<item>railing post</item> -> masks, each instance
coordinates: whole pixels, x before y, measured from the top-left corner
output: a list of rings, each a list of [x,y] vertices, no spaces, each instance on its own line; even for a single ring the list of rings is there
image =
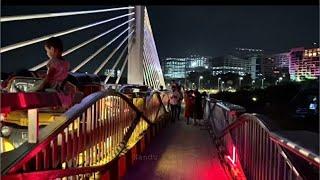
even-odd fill
[[[39,125],[38,116],[38,109],[29,109],[28,112],[28,142],[31,143],[37,143],[38,139],[39,132],[39,128],[38,123]]]
[[[131,40],[129,37],[128,44],[128,66],[127,83],[130,84],[143,84],[143,54],[144,32],[144,18],[145,6],[135,6],[135,25],[134,29],[129,29],[129,33],[130,33],[134,30],[134,38]],[[131,26],[132,22],[128,25]]]

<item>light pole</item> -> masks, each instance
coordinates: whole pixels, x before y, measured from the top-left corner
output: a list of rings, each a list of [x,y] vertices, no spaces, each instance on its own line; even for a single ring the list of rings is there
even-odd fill
[[[264,86],[264,82],[265,78],[262,78],[262,82],[261,87],[263,90]]]
[[[239,90],[241,87],[241,80],[243,80],[243,77],[239,77]]]
[[[224,81],[221,82],[221,88],[223,92],[224,86]]]
[[[252,80],[252,87],[254,85],[255,81],[256,80]]]
[[[279,83],[284,79],[281,77],[279,77]]]
[[[218,81],[218,91],[220,91],[220,85],[219,83],[221,79],[219,76]]]
[[[203,76],[199,76],[199,82],[198,87],[199,85],[198,89],[200,90],[200,80],[203,79]]]

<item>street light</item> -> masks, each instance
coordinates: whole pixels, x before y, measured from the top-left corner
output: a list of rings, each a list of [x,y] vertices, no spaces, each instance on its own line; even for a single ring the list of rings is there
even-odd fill
[[[254,85],[255,81],[256,80],[252,80],[252,87]]]
[[[219,76],[218,81],[218,92],[220,89],[219,85],[220,87],[219,83],[221,79]]]
[[[262,78],[262,82],[261,87],[263,90],[264,86],[264,82],[265,78]]]
[[[203,79],[203,76],[199,76],[199,83],[198,84],[199,88],[197,89],[200,89],[200,80]]]
[[[241,80],[243,80],[243,77],[239,77],[239,90],[241,87]]]
[[[221,82],[221,88],[223,92],[224,86],[224,81]]]
[[[279,77],[279,84],[281,82],[283,78],[281,77]]]

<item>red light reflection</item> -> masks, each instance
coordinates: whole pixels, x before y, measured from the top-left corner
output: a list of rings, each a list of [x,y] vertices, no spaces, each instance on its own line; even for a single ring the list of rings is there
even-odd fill
[[[25,98],[24,93],[18,93],[18,96],[21,107],[23,108],[27,107],[26,99]]]

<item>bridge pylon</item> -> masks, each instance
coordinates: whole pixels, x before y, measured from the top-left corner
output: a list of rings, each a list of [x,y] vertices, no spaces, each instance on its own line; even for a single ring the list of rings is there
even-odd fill
[[[127,83],[130,84],[144,84],[143,73],[144,73],[143,66],[143,59],[144,27],[144,10],[145,6],[135,6],[135,8],[134,9],[130,9],[130,11],[135,11],[135,22],[128,24],[130,28],[133,23],[135,25],[131,28],[130,29],[129,32],[130,34],[133,30],[135,34],[133,39],[129,39],[128,42],[129,46],[128,51],[128,60]]]

